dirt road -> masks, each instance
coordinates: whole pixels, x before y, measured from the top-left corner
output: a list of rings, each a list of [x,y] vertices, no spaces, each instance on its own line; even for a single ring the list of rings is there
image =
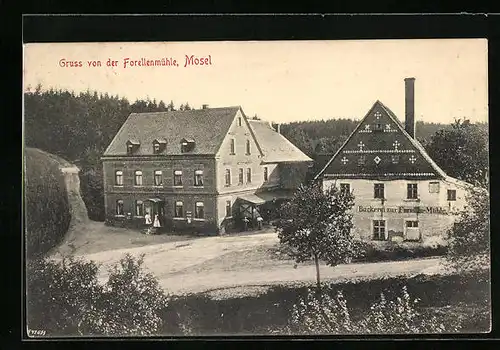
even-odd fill
[[[107,267],[116,262],[127,252],[135,256],[144,254],[144,266],[157,277],[166,292],[173,294],[196,293],[237,287],[241,288],[279,284],[315,283],[315,266],[308,264],[295,267],[293,261],[276,259],[269,251],[278,241],[276,232],[242,236],[207,237],[188,241],[166,243],[134,248],[108,251],[84,255],[86,259],[93,260],[102,264],[100,279],[105,279],[107,275]],[[333,268],[321,265],[322,280],[343,280],[355,278],[375,278],[405,275],[409,276],[421,273],[444,273],[439,257],[428,259],[418,259],[396,262],[387,262],[341,265]]]

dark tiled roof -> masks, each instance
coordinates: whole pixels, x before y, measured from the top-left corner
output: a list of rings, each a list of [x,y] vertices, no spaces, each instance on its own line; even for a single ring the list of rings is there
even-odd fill
[[[379,101],[376,101],[365,117],[361,121],[346,141],[337,152],[316,176],[327,175],[335,177],[368,178],[372,177],[381,178],[427,178],[448,177],[445,173],[429,156],[421,144],[407,133],[402,124],[391,110]],[[365,126],[372,129],[372,125],[378,123],[391,128],[380,132],[365,130]],[[392,161],[392,155],[397,155],[400,159],[395,165]],[[366,159],[365,165],[357,163],[363,155]],[[398,151],[393,146],[395,142],[399,143]],[[363,150],[357,145],[363,143]],[[380,113],[378,117],[376,121],[376,113]]]
[[[184,111],[175,111],[152,113],[132,113],[122,126],[104,153],[104,156],[115,156],[126,155],[126,142],[130,140],[139,141],[140,145],[134,155],[153,155],[153,141],[162,139],[166,140],[166,148],[162,155],[181,155],[181,139],[194,140],[195,146],[188,154],[206,154],[211,155],[216,154],[226,134],[240,107],[225,107]]]
[[[263,153],[263,161],[268,163],[279,162],[307,162],[312,160],[281,134],[275,131],[268,122],[248,119],[249,123],[253,131]]]

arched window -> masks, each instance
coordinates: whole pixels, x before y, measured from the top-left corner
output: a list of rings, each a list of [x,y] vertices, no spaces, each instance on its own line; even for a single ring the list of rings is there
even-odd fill
[[[162,186],[162,171],[160,170],[156,170],[154,173],[154,182],[155,186]]]
[[[119,170],[118,169],[115,173],[115,185],[120,186],[124,185],[123,184],[123,171]]]
[[[144,216],[144,205],[143,201],[137,200],[135,202],[135,216],[139,216],[140,217]]]
[[[204,219],[204,203],[202,202],[196,202],[195,205],[195,218],[198,219]]]
[[[142,171],[138,170],[136,171],[135,172],[135,177],[134,184],[137,186],[142,186],[143,184],[143,180]]]

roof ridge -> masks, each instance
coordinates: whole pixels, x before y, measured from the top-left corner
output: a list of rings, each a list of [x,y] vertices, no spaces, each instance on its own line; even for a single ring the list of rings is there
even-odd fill
[[[361,125],[364,121],[370,114],[375,107],[379,105],[395,123],[405,138],[407,138],[410,142],[420,153],[423,157],[439,175],[444,178],[448,176],[434,161],[427,153],[424,148],[419,141],[409,135],[406,131],[403,125],[399,119],[390,108],[383,104],[380,100],[376,100],[376,101],[369,110],[366,114],[361,120],[353,131],[346,140],[314,178],[315,180],[320,177],[338,155],[357,132]]]
[[[375,107],[377,104],[381,104],[380,100],[376,100],[375,102],[365,115],[358,123],[358,124],[344,142],[338,150],[334,154],[326,164],[314,178],[315,181],[319,176],[323,175],[323,173],[333,161],[335,158],[347,144],[352,138],[360,127],[364,120],[367,119],[371,112]]]
[[[398,119],[395,115],[388,107],[381,103],[381,105],[386,111],[390,117],[392,119],[396,121],[398,126],[402,132],[405,137],[416,147],[421,154],[430,164],[438,173],[441,177],[446,177],[448,176],[434,161],[428,154],[422,144],[415,138],[410,136],[405,129],[402,123]]]

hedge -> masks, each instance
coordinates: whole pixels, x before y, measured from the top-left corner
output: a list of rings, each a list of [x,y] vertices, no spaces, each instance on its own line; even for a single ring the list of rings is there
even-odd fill
[[[26,253],[29,258],[40,256],[44,254],[61,242],[69,227],[71,219],[70,209],[64,180],[64,176],[60,170],[57,162],[49,157],[44,153],[36,149],[26,148],[25,153],[25,205],[24,209],[25,217],[25,221]]]

